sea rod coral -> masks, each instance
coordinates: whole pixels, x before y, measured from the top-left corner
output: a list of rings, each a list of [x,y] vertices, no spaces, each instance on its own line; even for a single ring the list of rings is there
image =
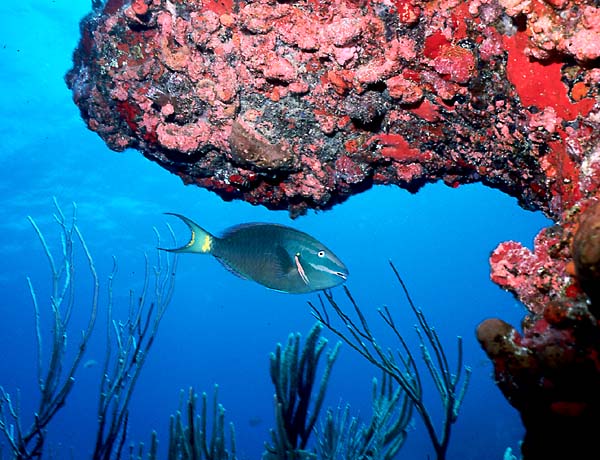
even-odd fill
[[[19,388],[10,393],[0,382],[0,434],[7,443],[10,460],[26,460],[42,458],[47,449],[46,436],[58,413],[64,406],[76,382],[75,377],[82,364],[99,312],[106,315],[107,338],[96,418],[98,422],[95,444],[91,451],[93,460],[109,460],[120,457],[127,435],[129,403],[149,351],[153,343],[163,316],[170,302],[174,289],[176,258],[165,258],[159,255],[155,266],[151,268],[146,257],[144,286],[138,297],[130,296],[129,315],[118,322],[113,315],[113,283],[117,270],[116,258],[107,284],[109,301],[102,305],[99,296],[101,283],[94,260],[78,225],[75,204],[71,217],[66,216],[55,200],[56,211],[54,217],[59,229],[61,245],[59,251],[54,251],[34,219],[29,219],[39,239],[50,268],[51,295],[46,299],[40,299],[31,281],[28,279],[35,315],[35,337],[37,348],[37,380],[40,394],[36,412],[30,415],[21,410],[21,398],[32,396],[19,393]],[[82,331],[75,331],[71,321],[74,311],[83,304],[89,309],[86,328]],[[89,299],[81,300],[78,283],[80,272],[89,271],[92,286]],[[48,325],[42,319],[41,307],[45,304],[52,314]],[[68,345],[68,337],[77,345]],[[43,339],[48,341],[46,347],[41,346]],[[0,443],[0,460],[4,448]]]
[[[155,264],[152,268],[147,257],[141,292],[129,292],[126,318],[117,321],[113,285],[117,270],[116,257],[106,283],[107,297],[104,304],[100,299],[100,280],[94,260],[78,225],[75,204],[71,216],[67,217],[55,201],[55,217],[60,243],[57,250],[48,240],[34,219],[29,219],[39,239],[50,269],[51,294],[43,301],[28,279],[35,317],[34,337],[37,345],[37,370],[40,399],[37,411],[30,416],[21,410],[21,398],[32,396],[17,389],[13,392],[0,385],[0,434],[8,447],[8,457],[4,456],[4,444],[0,441],[0,459],[21,460],[40,459],[50,450],[47,438],[57,414],[66,403],[76,382],[75,376],[80,368],[100,311],[106,315],[105,354],[100,377],[97,413],[89,415],[98,421],[94,446],[89,451],[93,460],[109,460],[127,458],[160,458],[157,432],[153,432],[148,450],[142,442],[136,447],[128,436],[130,402],[150,350],[174,292],[177,258],[158,251]],[[357,305],[353,304],[365,330],[354,328],[361,333],[370,335],[373,353],[366,347],[361,354],[383,373],[381,381],[373,378],[372,415],[366,422],[350,414],[350,407],[329,409],[318,433],[316,429],[332,369],[340,349],[341,341],[327,351],[328,340],[320,335],[325,326],[356,348],[355,342],[335,329],[325,308],[313,311],[319,320],[310,330],[303,342],[301,333],[289,334],[286,346],[279,344],[270,356],[269,372],[275,389],[274,401],[276,426],[271,432],[271,442],[265,443],[264,460],[304,459],[309,460],[363,460],[369,458],[392,460],[405,443],[414,407],[426,423],[431,421],[423,403],[420,379],[411,352],[395,328],[389,309],[382,317],[402,342],[405,355],[399,354],[402,365],[382,354]],[[185,406],[182,397],[180,409],[170,418],[167,456],[168,460],[233,460],[237,459],[234,426],[225,424],[225,409],[218,402],[218,385],[215,385],[211,414],[207,415],[209,405],[207,395],[202,393],[200,413],[196,413],[197,395],[190,388]],[[459,373],[452,376],[448,369],[444,351],[422,312],[416,309],[403,288],[423,330],[420,339],[428,369],[435,378],[447,412],[440,439],[432,438],[438,459],[443,459],[450,435],[450,424],[455,423],[463,392],[456,392],[462,364],[459,339]],[[66,342],[74,328],[71,319],[79,314],[82,306],[89,308],[86,327],[74,347]],[[81,300],[81,272],[88,270],[92,287],[89,299]],[[343,312],[327,292],[326,297],[337,314],[344,320]],[[40,315],[42,303],[47,303],[51,315],[48,322]],[[436,362],[427,354],[428,346],[432,347]],[[44,349],[41,342],[49,338],[50,345]],[[310,436],[318,438],[309,445]],[[172,244],[177,244],[171,230]],[[158,247],[161,238],[156,231]]]
[[[441,423],[438,428],[434,418],[435,413],[429,406],[429,402],[424,396],[423,374],[405,340],[399,330],[390,307],[383,307],[378,310],[379,315],[398,342],[395,346],[384,345],[378,340],[358,303],[346,286],[343,287],[353,313],[347,313],[340,302],[328,291],[324,291],[324,300],[320,297],[320,306],[311,303],[313,315],[326,327],[339,337],[361,356],[376,367],[397,384],[420,418],[424,425],[435,453],[435,460],[445,460],[450,441],[452,428],[457,419],[470,380],[471,368],[463,365],[462,337],[457,337],[457,362],[455,367],[451,370],[446,351],[435,329],[429,322],[422,310],[416,307],[403,280],[394,265],[390,263],[391,267],[409,306],[417,320],[418,325],[415,329],[419,339],[419,346],[427,373],[433,382],[441,403]]]

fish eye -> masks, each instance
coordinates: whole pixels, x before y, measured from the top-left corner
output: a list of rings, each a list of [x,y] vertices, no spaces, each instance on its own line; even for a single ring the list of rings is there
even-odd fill
[[[317,253],[318,257],[322,257],[321,258],[325,256],[325,251],[323,250],[321,250]]]

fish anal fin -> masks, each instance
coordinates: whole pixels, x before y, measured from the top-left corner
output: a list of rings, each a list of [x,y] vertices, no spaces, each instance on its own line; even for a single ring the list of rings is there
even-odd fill
[[[229,272],[242,279],[249,279],[249,278],[233,268],[227,261],[220,257],[216,256],[215,257]]]

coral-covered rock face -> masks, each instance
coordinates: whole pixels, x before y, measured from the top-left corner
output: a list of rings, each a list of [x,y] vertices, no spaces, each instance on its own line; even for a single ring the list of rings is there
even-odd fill
[[[150,0],[109,0],[83,21],[81,42],[67,79],[86,122],[115,150],[135,148],[188,182],[212,189],[225,198],[239,198],[275,209],[289,208],[294,216],[310,208],[326,208],[375,183],[395,183],[414,191],[427,182],[441,179],[452,186],[479,180],[517,196],[524,207],[540,209],[557,219],[562,211],[596,189],[598,181],[582,173],[582,164],[598,179],[600,158],[592,147],[598,143],[600,117],[596,103],[600,70],[594,67],[600,41],[598,8],[586,1],[506,1],[486,0],[425,2],[417,0],[252,1]]]
[[[573,458],[584,458],[591,452],[598,453],[595,433],[591,427],[596,427],[600,421],[600,307],[598,270],[600,259],[600,201],[584,199],[563,213],[558,224],[542,230],[535,240],[533,251],[516,242],[503,242],[490,256],[492,280],[514,294],[530,312],[523,321],[521,334],[500,319],[488,319],[477,327],[477,339],[494,364],[495,376],[498,385],[512,405],[519,410],[526,429],[522,451],[524,459]]]
[[[486,320],[478,326],[477,336],[482,346],[494,363],[496,382],[508,400],[520,413],[527,431],[522,446],[523,459],[595,458],[598,453],[597,428],[600,417],[600,358],[598,352],[600,348],[600,328],[583,303],[575,301],[547,304],[543,316],[529,315],[523,322],[523,335],[519,333],[509,325],[498,319]]]
[[[600,421],[600,286],[600,201],[584,200],[563,214],[559,224],[543,230],[537,237],[533,251],[515,242],[502,243],[491,256],[492,280],[514,293],[525,305],[530,313],[523,321],[521,334],[500,319],[487,319],[477,327],[477,339],[494,364],[496,381],[506,397],[520,413],[527,431],[522,448],[524,459],[581,458],[598,455],[595,429]]]
[[[558,54],[572,57],[583,63],[592,61],[600,57],[600,10],[597,6],[597,2],[587,1],[552,0],[498,0],[509,16],[516,18],[524,16],[526,23],[526,32],[530,39],[529,43],[524,50],[526,54],[539,59],[547,59]]]
[[[579,226],[573,240],[573,256],[576,275],[580,284],[589,297],[593,307],[592,311],[598,317],[600,317],[600,201],[597,201],[590,205],[583,215]]]

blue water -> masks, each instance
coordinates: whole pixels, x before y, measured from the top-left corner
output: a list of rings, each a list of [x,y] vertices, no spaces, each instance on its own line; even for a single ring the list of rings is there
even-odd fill
[[[492,382],[492,368],[473,336],[476,325],[485,318],[500,317],[517,325],[525,309],[489,281],[488,256],[499,242],[512,239],[531,247],[534,235],[549,222],[540,214],[519,209],[515,199],[477,184],[453,189],[440,184],[430,185],[414,195],[394,187],[377,187],[327,212],[311,213],[292,222],[285,212],[275,212],[238,202],[226,203],[207,191],[182,184],[180,180],[132,151],[117,153],[108,150],[96,135],[86,129],[63,81],[78,39],[78,21],[90,9],[90,2],[81,0],[27,0],[0,3],[0,260],[0,385],[13,394],[21,388],[21,408],[28,425],[37,402],[33,309],[25,277],[30,276],[42,300],[48,292],[49,273],[46,259],[26,216],[33,216],[56,249],[56,226],[52,224],[53,196],[68,214],[74,201],[78,207],[78,220],[104,283],[116,255],[120,268],[115,288],[118,312],[123,312],[129,288],[140,286],[144,251],[154,257],[154,226],[164,233],[170,221],[182,243],[188,235],[185,227],[162,213],[175,212],[186,215],[216,233],[234,224],[251,221],[279,222],[296,227],[319,238],[343,259],[352,273],[347,283],[381,334],[387,333],[373,312],[384,303],[394,308],[407,336],[412,338],[414,321],[387,264],[393,259],[416,301],[439,331],[451,357],[455,357],[455,335],[464,336],[465,362],[474,368],[472,382],[453,434],[448,459],[500,459],[506,447],[516,447],[523,431],[519,419]],[[225,406],[227,420],[235,422],[239,459],[258,459],[273,427],[272,388],[268,372],[268,354],[292,332],[306,333],[314,323],[307,301],[316,299],[315,295],[285,295],[235,277],[208,256],[185,255],[180,258],[175,293],[131,402],[129,441],[149,443],[151,430],[157,430],[162,453],[167,443],[168,418],[179,406],[179,389],[191,387],[210,393],[215,382],[220,385],[219,401]],[[74,459],[89,458],[95,436],[99,365],[79,369],[72,395],[51,425],[47,444],[57,452],[74,452]],[[379,374],[345,345],[332,374],[326,405],[347,402],[366,419],[370,413],[370,381]],[[420,421],[416,418],[408,440],[397,458],[428,458],[433,452]],[[104,324],[100,321],[85,359],[103,360]],[[84,316],[79,310],[74,317],[69,343],[74,348]],[[428,385],[425,397],[433,409],[439,407],[437,396]],[[100,301],[101,316],[106,308],[106,288]],[[85,301],[88,292],[83,284],[79,293]],[[44,334],[49,333],[50,322],[44,323]]]

